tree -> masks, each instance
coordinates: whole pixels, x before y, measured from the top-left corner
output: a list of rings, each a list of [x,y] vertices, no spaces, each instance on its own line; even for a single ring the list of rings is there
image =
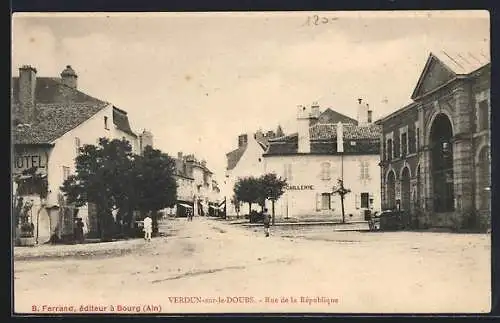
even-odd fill
[[[142,156],[135,156],[133,164],[132,179],[133,187],[135,194],[132,203],[136,209],[140,211],[143,216],[150,213],[152,214],[154,232],[157,232],[157,211],[167,207],[172,207],[176,204],[177,196],[177,183],[173,176],[175,171],[175,160],[166,154],[147,145]]]
[[[112,230],[115,224],[112,211],[118,208],[123,201],[123,195],[131,193],[130,182],[130,171],[132,164],[131,144],[126,140],[99,138],[99,146],[91,145],[85,145],[80,148],[80,154],[76,157],[75,162],[76,172],[63,182],[61,189],[69,203],[74,203],[78,208],[88,203],[92,203],[96,205],[97,213],[97,228],[102,241],[110,241],[112,234]]]
[[[333,194],[337,194],[340,196],[341,200],[342,221],[342,223],[345,223],[345,218],[344,201],[345,195],[346,195],[351,192],[351,190],[344,187],[343,181],[342,179],[338,179],[338,186],[333,188]]]
[[[244,177],[246,178],[241,178],[236,182],[233,190],[237,200],[243,202],[248,203],[249,207],[249,216],[251,212],[251,205],[254,203],[259,203],[262,195],[261,192],[260,182],[257,178],[253,177]]]
[[[275,225],[275,201],[279,199],[284,193],[287,182],[286,180],[279,177],[274,173],[269,173],[264,175],[259,178],[262,187],[262,191],[264,195],[264,198],[270,200],[272,204],[272,224]]]

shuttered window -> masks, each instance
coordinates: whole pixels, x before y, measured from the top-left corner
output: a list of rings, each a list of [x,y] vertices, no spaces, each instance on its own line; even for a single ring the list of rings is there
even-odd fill
[[[329,210],[331,207],[330,203],[331,203],[330,193],[322,193],[321,196],[321,209],[324,210]]]

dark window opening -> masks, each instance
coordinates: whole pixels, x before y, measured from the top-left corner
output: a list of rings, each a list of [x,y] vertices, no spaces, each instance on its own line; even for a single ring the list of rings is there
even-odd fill
[[[401,156],[404,157],[407,155],[407,133],[403,133],[401,136]]]
[[[487,130],[489,127],[489,122],[488,101],[486,100],[482,100],[484,101],[479,102],[478,121],[479,131]]]
[[[361,208],[369,208],[369,193],[363,192],[365,193],[361,193]]]
[[[107,130],[109,130],[108,125],[108,117],[106,116],[104,116],[104,128]]]
[[[393,152],[393,144],[392,139],[388,139],[387,142],[387,160],[391,161],[392,160]]]

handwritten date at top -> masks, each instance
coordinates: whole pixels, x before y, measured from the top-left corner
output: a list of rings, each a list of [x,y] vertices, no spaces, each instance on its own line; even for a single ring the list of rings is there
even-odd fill
[[[317,15],[307,16],[307,20],[304,25],[310,26],[314,26],[331,23],[332,22],[338,20],[338,18],[336,17],[331,18]]]

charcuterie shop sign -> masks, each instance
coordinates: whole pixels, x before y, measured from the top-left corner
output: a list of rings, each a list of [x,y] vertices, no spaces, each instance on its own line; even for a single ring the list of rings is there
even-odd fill
[[[312,185],[288,185],[284,188],[287,190],[296,190],[300,191],[305,190],[314,190],[314,186]]]

